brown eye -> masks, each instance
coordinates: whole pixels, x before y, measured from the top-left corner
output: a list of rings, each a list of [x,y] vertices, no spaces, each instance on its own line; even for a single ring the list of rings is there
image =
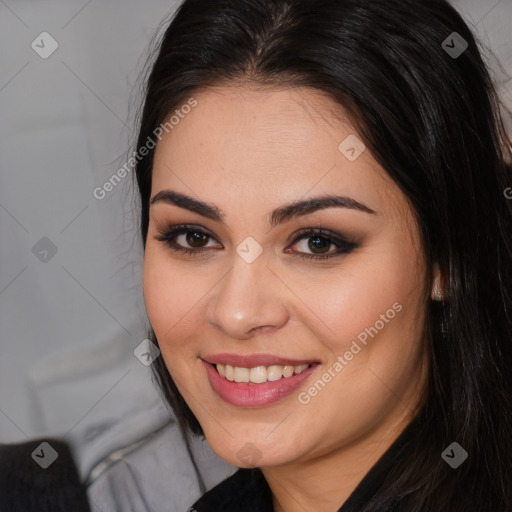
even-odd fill
[[[210,249],[205,244],[213,237],[201,229],[193,226],[182,225],[180,226],[176,226],[161,232],[159,236],[155,236],[156,240],[163,242],[171,249],[177,252],[182,252],[188,254],[196,254],[208,251]],[[183,236],[184,240],[180,243],[177,242],[178,237]],[[190,247],[183,246],[182,243],[190,246]]]
[[[293,245],[302,240],[308,240],[307,244],[298,251],[291,251],[301,258],[308,260],[321,260],[348,253],[358,247],[356,243],[346,240],[342,235],[318,228],[319,229],[309,229],[309,228],[299,232],[294,241]],[[328,252],[331,245],[336,247],[336,251]],[[309,250],[313,253],[309,254],[305,250]]]
[[[308,228],[299,232],[295,238],[293,245],[297,245],[300,240],[309,241],[298,251],[285,251],[291,253],[298,257],[309,261],[314,260],[323,260],[348,253],[359,246],[358,244],[347,240],[340,234],[319,228],[315,229]],[[211,247],[207,246],[208,241],[214,237],[198,227],[187,225],[181,225],[173,227],[161,232],[159,236],[155,236],[156,240],[164,242],[168,247],[174,251],[192,255],[203,255],[210,251]],[[330,246],[335,246],[335,250],[329,252]],[[180,236],[184,236],[180,243],[177,241]]]
[[[196,231],[188,231],[185,238],[187,243],[194,247],[203,247],[200,245],[204,242],[208,242],[206,241],[210,236],[202,232]]]
[[[308,248],[311,249],[314,253],[317,249],[320,250],[320,254],[323,254],[327,252],[332,243],[328,238],[319,236],[309,237]]]

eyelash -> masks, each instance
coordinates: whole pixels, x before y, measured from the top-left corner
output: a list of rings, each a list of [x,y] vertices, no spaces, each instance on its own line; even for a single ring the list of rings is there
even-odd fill
[[[339,234],[332,233],[321,228],[305,228],[296,233],[292,245],[294,245],[303,238],[308,238],[319,237],[325,239],[339,249],[329,254],[324,255],[301,253],[303,252],[293,253],[298,257],[307,261],[316,260],[326,260],[333,257],[349,253],[353,250],[358,247],[358,244],[349,241]],[[210,239],[214,239],[213,236],[199,228],[189,225],[179,225],[160,232],[160,236],[155,236],[156,240],[163,242],[173,251],[179,252],[196,256],[209,250],[208,248],[187,248],[177,245],[174,239],[179,235],[192,232],[207,235]]]

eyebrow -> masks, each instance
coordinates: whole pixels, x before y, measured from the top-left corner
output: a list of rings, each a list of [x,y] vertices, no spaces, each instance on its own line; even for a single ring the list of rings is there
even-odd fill
[[[272,211],[268,217],[270,226],[274,227],[287,221],[295,217],[306,215],[322,209],[335,207],[351,209],[361,211],[369,214],[378,215],[375,211],[363,204],[350,197],[333,195],[326,194],[318,197],[305,200],[295,201],[280,207]],[[170,190],[160,190],[150,201],[150,205],[160,202],[177,206],[218,222],[224,222],[225,213],[215,205],[197,200],[187,195]]]

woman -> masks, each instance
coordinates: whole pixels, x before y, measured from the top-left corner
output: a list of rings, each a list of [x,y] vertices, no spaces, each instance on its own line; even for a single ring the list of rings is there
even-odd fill
[[[205,511],[505,511],[512,511],[512,387],[508,369],[512,363],[512,207],[503,191],[512,184],[509,144],[500,116],[497,95],[470,31],[456,11],[444,0],[329,1],[277,0],[186,0],[177,11],[163,38],[148,80],[138,139],[136,174],[141,201],[141,232],[145,253],[143,273],[145,302],[151,326],[150,336],[162,353],[152,366],[167,400],[174,407],[185,431],[205,436],[215,453],[241,469],[202,497],[190,510]]]

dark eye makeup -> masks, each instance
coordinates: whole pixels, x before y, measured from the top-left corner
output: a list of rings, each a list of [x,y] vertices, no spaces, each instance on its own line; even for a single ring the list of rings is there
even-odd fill
[[[341,234],[324,228],[303,228],[289,237],[293,239],[292,245],[303,239],[310,239],[312,243],[308,244],[310,250],[328,248],[333,244],[337,249],[328,253],[311,254],[287,250],[286,252],[294,254],[297,257],[308,261],[315,260],[325,260],[330,258],[347,254],[357,248],[359,244],[349,240]],[[171,226],[159,231],[159,235],[155,236],[155,240],[165,243],[167,247],[174,251],[193,256],[202,256],[211,251],[211,248],[205,247],[184,247],[176,242],[176,238],[181,235],[192,235],[192,237],[186,236],[186,243],[190,244],[208,242],[208,239],[216,239],[212,235],[199,226],[185,224],[181,225]]]

